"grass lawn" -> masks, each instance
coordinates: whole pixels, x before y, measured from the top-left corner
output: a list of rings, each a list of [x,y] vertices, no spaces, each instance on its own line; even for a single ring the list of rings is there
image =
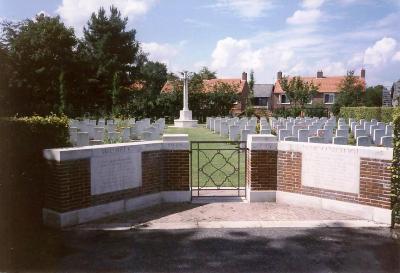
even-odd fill
[[[213,187],[222,188],[232,187],[237,188],[239,184],[242,188],[245,184],[245,155],[244,151],[240,152],[236,149],[237,145],[221,143],[192,143],[192,151],[191,155],[192,159],[192,166],[191,170],[192,174],[192,186],[195,188]],[[168,134],[188,134],[190,141],[229,141],[229,139],[213,133],[205,127],[202,123],[198,128],[166,128],[165,133]],[[196,149],[202,149],[199,151]]]

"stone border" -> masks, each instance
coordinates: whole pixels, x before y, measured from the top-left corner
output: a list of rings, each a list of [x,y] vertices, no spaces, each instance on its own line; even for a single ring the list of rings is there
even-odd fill
[[[101,218],[113,215],[132,211],[148,207],[162,203],[187,202],[190,202],[191,198],[191,191],[164,191],[162,192],[139,196],[134,198],[120,200],[108,203],[61,213],[45,208],[43,210],[43,220],[45,225],[57,228],[61,228],[80,224]]]

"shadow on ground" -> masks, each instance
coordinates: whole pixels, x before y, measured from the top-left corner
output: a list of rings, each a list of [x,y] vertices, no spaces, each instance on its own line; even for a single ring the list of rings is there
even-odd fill
[[[118,232],[71,231],[58,233],[52,239],[52,243],[44,242],[31,255],[32,264],[19,264],[18,271],[78,272],[241,272],[400,272],[400,242],[392,239],[389,229],[385,228],[376,229],[322,228],[303,229],[291,228],[272,228],[270,229],[207,229],[163,231],[159,230],[137,230]],[[12,268],[1,269],[0,271],[7,271]]]

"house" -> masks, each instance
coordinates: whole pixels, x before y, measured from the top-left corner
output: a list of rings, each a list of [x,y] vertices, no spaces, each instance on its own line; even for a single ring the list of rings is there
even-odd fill
[[[249,91],[249,87],[247,79],[247,73],[243,71],[241,78],[225,79],[217,79],[203,80],[203,92],[212,92],[216,89],[214,87],[218,84],[223,83],[232,86],[239,96],[239,101],[235,103],[235,104],[231,111],[232,114],[237,115],[241,113],[245,110],[246,106],[246,102],[248,97]],[[173,82],[167,81],[160,92],[172,92],[174,88],[173,87]],[[189,91],[189,97],[190,95],[190,89]],[[190,104],[189,107],[190,109]]]
[[[400,96],[400,78],[398,81],[393,83],[391,90],[392,106],[395,107],[399,106]]]
[[[335,97],[339,91],[339,86],[346,76],[324,76],[322,71],[318,71],[315,77],[300,77],[307,82],[313,82],[313,84],[319,86],[318,94],[310,101],[308,105],[312,108],[312,105],[321,105],[325,108],[331,108],[335,101]],[[282,88],[280,84],[280,80],[282,79],[283,75],[280,70],[277,74],[277,78],[274,89],[272,99],[272,109],[287,108],[291,107],[291,104]],[[361,71],[361,75],[356,77],[365,85],[365,76],[366,72],[364,68]]]
[[[382,106],[386,107],[390,107],[392,106],[392,102],[391,93],[390,89],[386,87],[383,87],[382,90]]]
[[[272,84],[254,84],[253,91],[253,99],[252,101],[254,108],[259,109],[263,109],[267,110],[270,109],[271,105],[271,98],[274,87],[274,85]]]

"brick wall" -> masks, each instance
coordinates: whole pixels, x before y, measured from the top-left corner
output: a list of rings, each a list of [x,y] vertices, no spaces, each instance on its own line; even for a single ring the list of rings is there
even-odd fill
[[[255,191],[272,190],[277,190],[277,151],[260,151],[252,150],[248,152],[247,171],[247,181],[251,186],[251,190]]]
[[[187,191],[191,189],[189,184],[190,178],[190,158],[189,151],[181,150],[183,151],[178,151],[164,151],[164,160],[163,158],[164,165],[164,169],[163,180],[164,178],[163,187],[164,185],[163,191]]]
[[[58,212],[64,212],[92,206],[152,193],[169,190],[172,191],[189,190],[189,151],[173,150],[174,151],[159,150],[157,151],[148,151],[142,152],[142,183],[141,187],[96,195],[91,195],[90,159],[86,159],[56,162],[57,161],[49,161],[50,169],[50,180],[47,184],[46,191],[45,207]]]
[[[301,183],[301,168],[302,160],[301,153],[296,152],[278,151],[278,171],[277,182],[279,191],[289,192],[319,197],[324,198],[361,204],[390,209],[390,193],[391,177],[389,168],[392,162],[388,160],[378,160],[365,158],[361,158],[360,165],[360,190],[358,194],[330,190],[304,186]]]

